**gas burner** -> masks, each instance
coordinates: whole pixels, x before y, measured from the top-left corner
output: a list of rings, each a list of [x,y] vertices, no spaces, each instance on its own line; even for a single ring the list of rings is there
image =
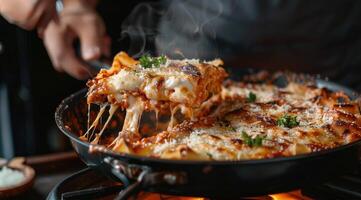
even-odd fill
[[[120,199],[121,195],[118,194],[125,189],[121,183],[113,181],[101,175],[95,171],[89,168],[86,168],[72,175],[65,179],[54,187],[52,191],[48,194],[47,200],[71,200],[94,199],[101,200]],[[208,198],[196,197],[184,197],[168,195],[157,193],[144,192],[140,192],[134,196],[134,199],[145,200],[145,199],[150,200],[208,200]],[[261,200],[270,200],[274,199],[273,196],[276,197],[280,195],[277,194],[268,196],[268,195],[257,197],[244,198],[244,199]],[[282,194],[283,196],[287,195],[295,198],[296,196],[301,197],[300,192],[292,192],[288,194]]]
[[[121,183],[114,181],[103,176],[99,173],[89,168],[86,168],[68,177],[54,187],[47,197],[48,200],[70,200],[93,199],[105,200],[112,199],[121,199],[122,197],[121,192],[130,188],[125,188]],[[268,195],[256,197],[241,198],[241,199],[264,200],[292,200],[301,199],[305,200],[316,199],[361,199],[361,175],[360,171],[349,175],[340,177],[332,181],[319,185],[307,187],[300,190],[277,194]],[[141,192],[134,195],[134,199],[161,200],[207,200],[207,198],[197,197],[183,197],[159,194],[159,193]]]

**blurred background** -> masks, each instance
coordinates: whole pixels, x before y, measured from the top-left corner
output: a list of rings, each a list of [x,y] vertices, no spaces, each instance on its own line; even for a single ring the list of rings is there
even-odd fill
[[[84,87],[86,82],[77,80],[64,73],[59,73],[54,70],[41,40],[37,35],[36,31],[27,31],[10,24],[0,17],[0,115],[0,157],[10,158],[14,155],[29,155],[40,154],[70,149],[70,145],[67,139],[63,136],[55,125],[54,114],[56,107],[64,97]],[[121,24],[124,19],[140,1],[130,1],[126,2],[114,0],[109,0],[99,3],[97,9],[106,24],[107,31],[113,40],[112,45],[112,51],[113,55],[122,49],[119,39],[121,35]]]
[[[219,1],[215,0],[183,1],[146,1],[134,0],[130,1],[108,0],[99,2],[97,8],[105,23],[107,32],[112,40],[112,57],[122,49],[137,57],[144,53],[157,54],[164,54],[173,58],[192,58],[211,59],[218,57],[224,59],[227,67],[248,67],[273,69],[283,69],[320,75],[361,92],[361,1],[354,0],[334,1],[289,1],[281,0],[259,1],[233,0]],[[41,40],[34,31],[25,31],[0,18],[0,157],[10,158],[16,155],[28,156],[71,149],[69,142],[58,130],[54,121],[54,111],[62,99],[85,86],[86,81],[76,80],[68,75],[54,70]]]

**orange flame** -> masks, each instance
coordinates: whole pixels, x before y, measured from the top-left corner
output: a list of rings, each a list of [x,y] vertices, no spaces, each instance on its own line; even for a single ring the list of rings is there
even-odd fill
[[[170,200],[207,200],[206,198],[198,197],[187,197],[179,196],[165,195],[157,193],[141,192],[142,193],[138,194],[136,199],[139,200],[165,200],[163,199]]]
[[[294,191],[286,193],[282,193],[269,195],[274,200],[311,200],[310,198],[306,197],[303,195],[302,194],[300,190],[296,190],[298,191]]]
[[[160,193],[141,192],[141,193],[137,195],[137,200],[208,200],[207,198],[199,197],[191,197],[177,196],[158,194]],[[310,198],[306,197],[302,194],[300,190],[284,193],[274,194],[266,196],[254,197],[247,198],[247,199],[258,200],[313,200]]]

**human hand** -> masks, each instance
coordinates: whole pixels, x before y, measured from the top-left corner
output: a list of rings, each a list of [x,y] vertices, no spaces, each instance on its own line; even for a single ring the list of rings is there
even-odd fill
[[[25,29],[30,30],[36,27],[41,31],[45,28],[52,18],[56,15],[55,4],[55,0],[0,0],[0,14],[9,22]]]
[[[104,24],[101,18],[96,12],[94,8],[95,3],[89,3],[89,1],[75,0],[70,0],[68,1],[64,1],[64,7],[63,12],[59,13],[58,17],[51,21],[44,31],[43,37],[44,43],[54,67],[58,71],[64,71],[78,79],[86,79],[91,75],[87,65],[84,61],[89,61],[98,59],[101,55],[110,56],[110,40],[106,33]],[[81,48],[81,58],[77,57],[74,47],[74,42],[77,38],[80,40]]]

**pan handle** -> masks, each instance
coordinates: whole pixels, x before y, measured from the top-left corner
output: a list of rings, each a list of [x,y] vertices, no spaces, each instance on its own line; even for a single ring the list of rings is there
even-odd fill
[[[130,164],[108,156],[104,158],[104,163],[108,164],[111,168],[111,172],[123,183],[126,188],[125,190],[121,191],[116,199],[126,199],[132,195],[137,193],[141,190],[152,186],[161,185],[169,186],[174,185],[179,185],[186,184],[188,181],[186,172],[180,171],[153,171],[150,167],[142,165]]]
[[[113,200],[126,200],[133,195],[137,194],[140,191],[141,187],[141,182],[136,181],[130,185],[120,192],[119,192],[118,196]]]

